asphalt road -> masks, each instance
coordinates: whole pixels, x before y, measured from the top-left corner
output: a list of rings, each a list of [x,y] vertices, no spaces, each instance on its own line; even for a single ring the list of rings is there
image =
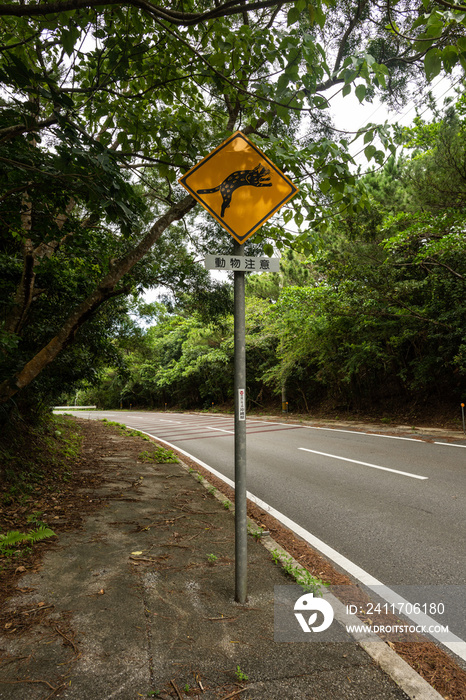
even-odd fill
[[[466,447],[414,438],[367,434],[348,430],[325,429],[247,419],[247,487],[249,491],[288,517],[386,585],[391,587],[451,585],[461,597],[466,589],[466,530],[465,507],[466,479]],[[233,418],[212,415],[136,412],[96,412],[84,413],[92,418],[107,417],[146,432],[184,450],[234,480]],[[464,596],[460,617],[465,618]]]

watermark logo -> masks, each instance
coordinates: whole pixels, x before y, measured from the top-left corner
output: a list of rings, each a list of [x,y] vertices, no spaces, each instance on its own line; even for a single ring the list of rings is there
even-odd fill
[[[330,603],[322,598],[315,598],[313,593],[306,593],[298,598],[294,606],[294,613],[296,618],[299,623],[302,630],[306,633],[313,632],[315,633],[322,632],[328,629],[332,623],[334,618],[334,612]],[[319,616],[319,611],[323,616],[323,620],[319,625],[315,626]],[[303,611],[307,614],[311,613],[306,621]]]
[[[274,586],[274,641],[279,642],[315,642],[319,643],[348,642],[379,639],[391,642],[416,643],[433,639],[444,644],[456,654],[466,659],[466,618],[464,614],[466,595],[466,585],[448,585],[404,586],[398,585],[394,590],[382,585],[366,587],[351,585],[329,586],[319,595],[317,591],[310,592],[297,585]]]

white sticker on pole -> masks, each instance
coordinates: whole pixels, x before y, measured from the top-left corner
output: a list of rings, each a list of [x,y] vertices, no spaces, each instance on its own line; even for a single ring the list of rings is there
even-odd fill
[[[246,394],[244,389],[238,389],[238,420],[243,421],[241,420],[246,420]]]

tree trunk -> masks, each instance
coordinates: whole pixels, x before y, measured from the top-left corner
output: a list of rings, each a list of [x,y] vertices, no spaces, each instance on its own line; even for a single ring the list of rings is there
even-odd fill
[[[115,295],[115,288],[118,283],[151,248],[170,224],[182,218],[196,205],[196,201],[189,195],[178,203],[172,206],[165,215],[155,222],[148,233],[135,248],[126,255],[114,262],[109,272],[101,281],[97,288],[79,305],[72,311],[55,337],[45,346],[14,376],[0,383],[0,404],[5,403],[19,391],[28,386],[57,356],[73,339],[77,331],[89,317],[93,315],[102,303]]]
[[[21,227],[23,235],[23,241],[22,245],[23,255],[23,270],[20,282],[16,291],[13,302],[13,306],[10,313],[7,317],[4,326],[4,330],[11,334],[19,333],[22,325],[26,317],[33,298],[33,293],[35,281],[35,260],[33,243],[30,237],[32,228],[32,203],[27,192],[22,197]]]

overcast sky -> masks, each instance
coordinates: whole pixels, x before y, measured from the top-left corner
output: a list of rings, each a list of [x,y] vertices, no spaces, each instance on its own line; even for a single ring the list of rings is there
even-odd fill
[[[389,111],[385,105],[377,101],[361,104],[353,93],[343,98],[340,93],[331,99],[332,110],[334,118],[334,126],[339,129],[355,132],[369,123],[383,123],[388,120],[391,124],[397,122],[404,126],[409,126],[412,122],[416,115],[416,107],[424,119],[428,120],[431,115],[425,104],[428,89],[423,94],[415,98],[397,112]],[[441,108],[446,97],[454,95],[454,90],[451,82],[458,82],[458,78],[454,79],[444,76],[438,76],[429,87],[436,99],[437,105]],[[362,139],[352,149],[353,154],[364,148]],[[363,153],[355,160],[364,167],[367,162]]]

